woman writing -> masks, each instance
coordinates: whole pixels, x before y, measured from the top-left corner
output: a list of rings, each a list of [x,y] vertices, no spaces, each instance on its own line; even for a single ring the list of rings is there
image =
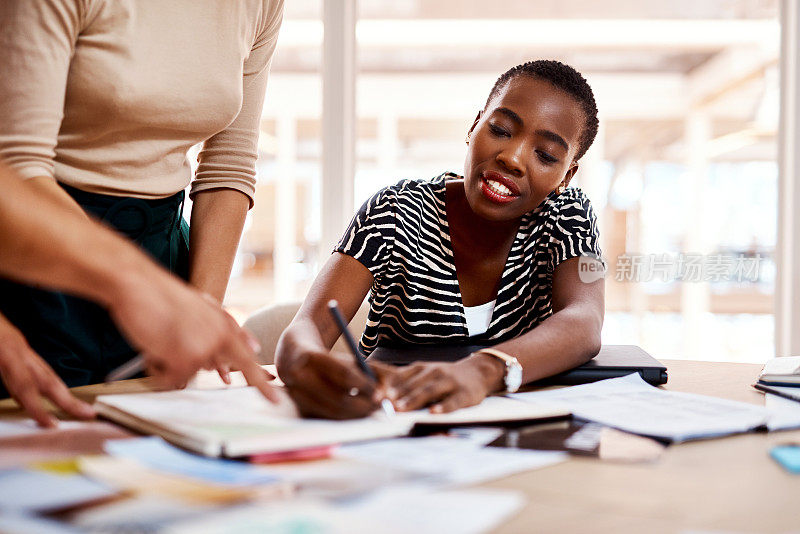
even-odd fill
[[[567,187],[597,132],[597,109],[591,89],[577,70],[555,61],[534,61],[513,68],[499,78],[469,131],[464,176],[447,173],[428,181],[404,180],[375,194],[357,213],[335,251],[315,281],[299,313],[281,337],[275,357],[279,373],[301,410],[308,415],[338,418],[357,417],[371,413],[387,395],[401,411],[430,406],[432,411],[443,412],[478,403],[490,393],[512,390],[525,383],[549,376],[586,362],[599,351],[603,312],[603,279],[585,283],[579,277],[579,262],[600,258],[596,220],[589,201],[579,189]],[[381,386],[370,383],[355,366],[351,356],[328,353],[340,334],[326,307],[328,300],[337,299],[346,318],[351,319],[369,291],[370,310],[360,349],[368,355],[380,344],[474,344],[494,346],[454,363],[419,363],[398,369],[373,364],[381,376]]]
[[[270,61],[275,47],[283,9],[283,0],[140,1],[128,0],[4,0],[0,5],[0,122],[0,156],[43,197],[57,202],[66,210],[94,215],[139,244],[159,262],[217,300],[222,300],[245,217],[252,203],[258,129]],[[0,286],[0,311],[19,329],[31,345],[70,387],[100,381],[107,373],[132,357],[134,352],[101,307],[80,299],[8,282]],[[181,214],[183,191],[190,183],[193,202],[191,236]],[[193,181],[186,153],[192,145],[203,142]]]

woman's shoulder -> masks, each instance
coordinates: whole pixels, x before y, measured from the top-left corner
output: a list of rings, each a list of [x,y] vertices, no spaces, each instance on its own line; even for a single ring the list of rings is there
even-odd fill
[[[460,177],[453,172],[446,172],[433,178],[424,179],[404,178],[391,185],[384,187],[377,192],[374,196],[384,198],[391,197],[418,202],[428,200],[438,195],[443,193],[446,179],[456,179]]]
[[[582,189],[578,187],[568,187],[561,193],[552,192],[545,200],[540,213],[546,217],[558,218],[562,213],[576,211],[587,213],[592,212],[591,202],[588,197]]]

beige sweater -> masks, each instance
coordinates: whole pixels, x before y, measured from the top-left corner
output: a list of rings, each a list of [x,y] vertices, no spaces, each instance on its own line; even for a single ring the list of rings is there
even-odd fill
[[[232,188],[253,197],[259,123],[270,63],[282,18],[283,0],[0,0],[0,156],[25,177],[48,176],[86,191],[112,195],[157,198],[172,195],[192,183],[191,193],[213,188]],[[198,169],[192,182],[186,150],[203,140]]]

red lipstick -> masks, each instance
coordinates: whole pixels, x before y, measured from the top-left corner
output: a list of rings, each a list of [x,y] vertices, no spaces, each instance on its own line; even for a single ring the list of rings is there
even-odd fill
[[[481,175],[481,191],[484,197],[493,202],[499,204],[505,204],[514,200],[520,196],[520,192],[518,186],[509,178],[495,171],[484,171]]]

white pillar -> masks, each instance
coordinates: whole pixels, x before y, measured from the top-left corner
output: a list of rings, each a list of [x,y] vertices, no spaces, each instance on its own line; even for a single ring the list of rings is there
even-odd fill
[[[390,173],[389,176],[394,176],[396,173],[396,167],[399,154],[398,123],[398,119],[396,115],[387,113],[378,116],[378,145],[377,164],[379,169],[385,173]]]
[[[605,158],[606,145],[605,144],[605,130],[604,121],[601,120],[599,129],[597,135],[593,144],[579,163],[579,167],[574,184],[578,186],[586,193],[592,204],[599,219],[602,219],[602,212],[607,203],[608,191],[608,185],[601,180],[601,175]]]
[[[273,259],[274,293],[276,301],[287,301],[295,298],[292,267],[295,260],[296,212],[297,202],[295,172],[297,145],[296,118],[283,115],[278,117],[276,124],[276,130],[278,146],[277,157],[277,173],[275,178],[274,219],[274,242]]]
[[[646,344],[644,333],[644,319],[649,306],[648,297],[644,290],[644,284],[647,273],[639,268],[634,267],[632,280],[622,282],[629,285],[630,309],[634,322],[635,342],[638,346]],[[644,238],[641,199],[637,198],[627,209],[626,240],[626,248],[623,252],[637,258],[641,255],[648,253]],[[641,190],[644,177],[645,166],[642,160],[637,157],[619,164],[618,178],[623,181],[622,187],[634,187],[638,190]],[[640,260],[636,259],[632,262],[641,264]],[[608,261],[617,261],[615,257]]]
[[[356,0],[324,0],[324,34],[323,49],[322,168],[321,228],[319,256],[320,262],[324,262],[341,235],[354,212],[353,194],[356,123],[355,100],[356,50],[355,28],[356,20]]]
[[[684,144],[687,155],[687,171],[683,176],[682,196],[687,205],[688,218],[685,223],[683,252],[687,254],[699,254],[706,255],[711,252],[708,227],[705,223],[708,182],[708,164],[707,146],[711,136],[711,120],[705,111],[696,109],[690,111],[685,122]],[[701,275],[701,280],[684,280],[681,285],[681,309],[684,335],[683,344],[683,356],[690,359],[700,358],[703,352],[704,326],[705,317],[710,310],[710,285]]]
[[[796,0],[781,0],[781,97],[779,139],[778,229],[778,241],[776,249],[777,276],[775,298],[775,342],[777,356],[800,355],[800,227],[800,214],[800,188],[797,183],[800,179],[800,124],[800,56],[797,51],[800,38],[800,9]]]

